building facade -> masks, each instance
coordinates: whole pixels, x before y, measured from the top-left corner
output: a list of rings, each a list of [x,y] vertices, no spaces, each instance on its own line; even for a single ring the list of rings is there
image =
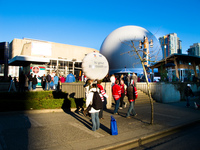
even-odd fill
[[[91,48],[77,46],[57,43],[45,41],[30,39],[25,38],[23,39],[12,39],[14,40],[10,43],[9,52],[9,60],[8,65],[11,66],[18,66],[22,69],[25,74],[31,73],[35,74],[39,71],[38,70],[42,72],[42,76],[45,73],[56,74],[56,73],[60,76],[62,75],[67,76],[70,72],[74,74],[79,76],[82,71],[82,60],[88,53],[95,52],[99,52],[98,50]]]
[[[200,43],[195,43],[191,46],[190,47],[188,50],[188,55],[193,56],[200,56]]]
[[[164,59],[172,54],[180,54],[182,53],[182,49],[181,40],[178,38],[176,33],[173,33],[169,34],[159,38],[160,43],[162,50],[162,54]]]

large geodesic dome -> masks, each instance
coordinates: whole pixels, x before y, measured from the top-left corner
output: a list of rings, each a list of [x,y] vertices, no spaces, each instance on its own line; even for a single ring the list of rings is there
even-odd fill
[[[102,44],[100,49],[100,53],[104,55],[107,59],[109,63],[110,73],[114,73],[118,72],[123,69],[126,68],[126,69],[139,74],[142,73],[142,66],[139,59],[138,58],[133,52],[127,53],[133,49],[130,46],[132,41],[134,42],[134,46],[138,49],[139,49],[139,41],[143,41],[144,37],[148,37],[148,41],[153,40],[153,48],[149,47],[150,57],[151,55],[151,60],[155,60],[157,61],[161,60],[161,50],[159,42],[155,36],[149,31],[141,27],[137,26],[124,26],[117,29],[112,32],[107,36]],[[143,52],[140,52],[140,55],[143,56]]]

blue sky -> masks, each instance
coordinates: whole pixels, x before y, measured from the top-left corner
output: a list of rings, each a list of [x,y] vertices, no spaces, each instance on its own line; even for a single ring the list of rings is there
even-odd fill
[[[88,47],[99,50],[104,39],[114,30],[120,27],[128,25],[136,25],[145,28],[154,34],[157,38],[166,34],[172,33],[176,33],[182,42],[183,54],[194,43],[200,42],[200,13],[199,8],[200,4],[200,0],[167,0],[163,1],[157,0],[122,0],[58,0],[54,1],[50,0],[25,0],[0,0],[0,43],[5,41],[10,42],[15,38],[19,38],[22,39],[23,37],[66,44]]]

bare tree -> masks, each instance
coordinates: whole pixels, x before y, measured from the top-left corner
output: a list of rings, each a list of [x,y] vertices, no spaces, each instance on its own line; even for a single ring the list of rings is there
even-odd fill
[[[156,51],[149,52],[149,43],[151,48],[153,46],[153,42],[151,39],[150,42],[149,42],[147,37],[144,37],[144,41],[140,41],[132,40],[127,42],[121,42],[123,43],[132,48],[131,49],[131,50],[127,52],[120,54],[122,55],[128,53],[131,57],[133,56],[136,58],[134,59],[139,59],[141,64],[142,64],[144,74],[146,81],[148,93],[147,92],[150,101],[151,109],[151,119],[150,124],[153,124],[154,122],[154,110],[153,99],[151,95],[151,91],[149,85],[149,83],[147,75],[147,69],[150,65],[148,64],[151,62],[156,62],[157,58],[158,60],[158,56],[159,50],[156,55]],[[139,46],[135,46],[135,43],[138,43]],[[152,58],[154,59],[153,61],[151,60]],[[144,46],[144,48],[141,47]],[[141,56],[142,55],[144,56]]]

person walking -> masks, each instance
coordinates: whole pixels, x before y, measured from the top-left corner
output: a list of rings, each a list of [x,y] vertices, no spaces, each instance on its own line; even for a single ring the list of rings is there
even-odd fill
[[[38,82],[37,79],[36,75],[35,74],[32,80],[33,86],[33,90],[36,90],[36,86]]]
[[[50,77],[49,72],[46,77],[46,82],[45,89],[46,91],[48,86],[48,92],[50,88],[51,79],[51,75]]]
[[[120,81],[121,95],[120,101],[120,105],[119,109],[123,109],[123,105],[125,109],[127,104],[127,103],[124,102],[124,98],[126,94],[127,87],[125,83],[124,85],[124,81],[122,78]]]
[[[89,94],[89,92],[92,87],[92,85],[93,81],[89,79],[87,79],[87,80],[84,86],[83,86],[85,90],[85,98],[86,100]],[[85,110],[83,110],[84,117],[85,116],[87,116],[89,112],[87,108],[87,106]]]
[[[59,89],[58,88],[58,84],[59,78],[56,73],[54,77],[54,82],[55,90]]]
[[[138,79],[137,75],[134,73],[133,72],[132,79],[134,82],[130,82],[134,84],[134,87],[136,87],[136,82],[137,84]]]
[[[104,97],[107,98],[108,98],[108,95],[106,94],[104,89],[102,85],[101,84],[101,80],[97,80],[97,86],[100,90],[100,94],[101,92],[100,96],[102,100],[102,104],[105,104],[104,103]],[[99,116],[100,119],[104,119],[103,116],[103,109],[104,108],[100,109]],[[103,105],[103,106],[104,106],[105,105]]]
[[[99,115],[99,111],[101,110],[97,110],[95,109],[91,106],[91,109],[89,111],[90,115],[91,113],[92,127],[92,131],[95,131],[99,129],[100,128]],[[89,93],[86,99],[86,107],[88,107],[90,105],[92,105],[93,101],[93,96],[95,91],[100,92],[99,87],[98,89],[96,84],[93,84],[90,90],[89,89]]]
[[[130,105],[128,111],[126,115],[126,118],[130,118],[130,117],[131,112],[133,116],[134,116],[138,115],[136,114],[134,106],[135,106],[135,99],[137,99],[138,95],[138,93],[136,88],[132,83],[129,87],[128,85],[127,92],[127,96],[130,103]]]
[[[190,100],[191,96],[194,96],[194,94],[192,90],[191,89],[191,85],[189,84],[187,84],[187,86],[184,91],[184,93],[186,97],[186,107],[189,107],[190,105]]]
[[[121,89],[119,85],[117,84],[119,84],[119,80],[116,80],[114,85],[112,87],[112,94],[115,101],[115,105],[114,114],[118,114],[118,110],[121,96]]]

